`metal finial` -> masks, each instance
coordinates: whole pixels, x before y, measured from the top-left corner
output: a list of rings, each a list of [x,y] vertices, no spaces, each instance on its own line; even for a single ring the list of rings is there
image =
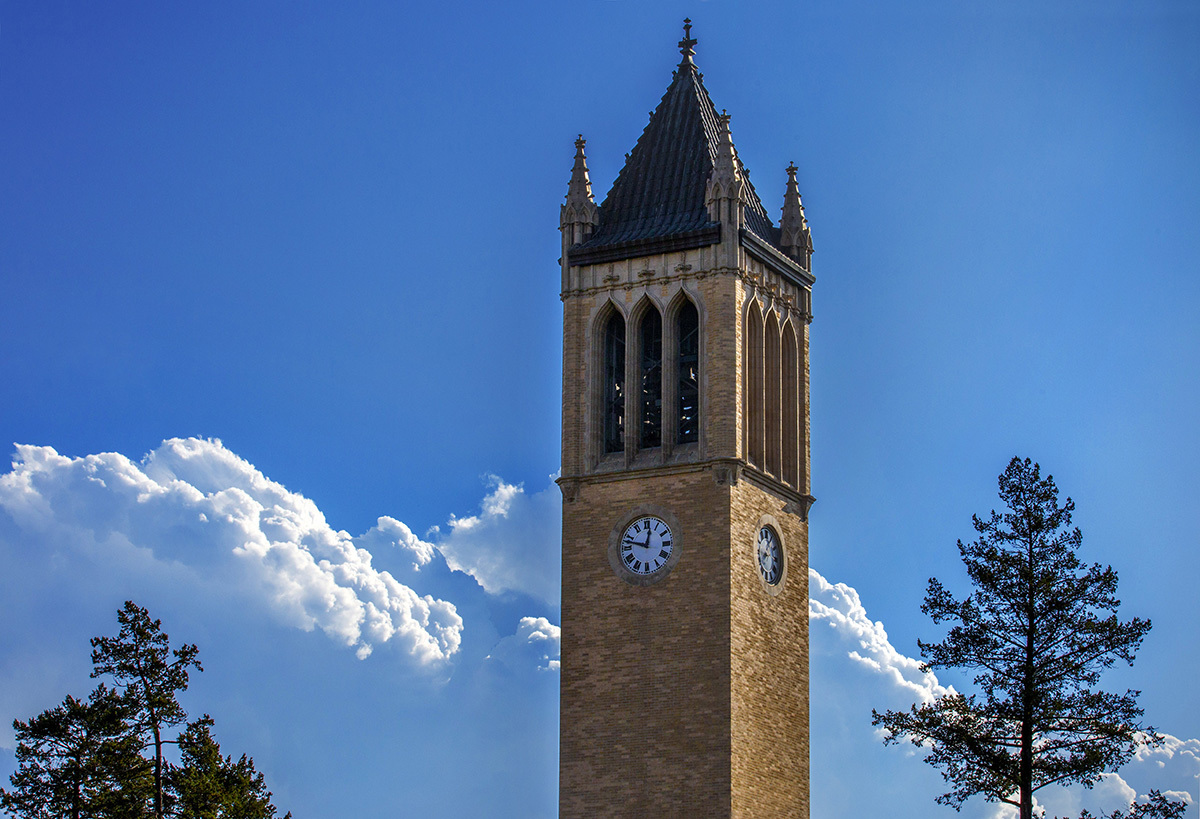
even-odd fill
[[[695,53],[694,46],[699,42],[691,37],[691,20],[685,17],[684,24],[684,37],[678,44],[681,52],[686,62],[690,62]]]

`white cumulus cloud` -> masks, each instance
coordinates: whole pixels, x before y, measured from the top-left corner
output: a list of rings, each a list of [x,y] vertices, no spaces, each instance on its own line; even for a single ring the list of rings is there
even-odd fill
[[[1145,801],[1149,790],[1158,789],[1169,798],[1193,804],[1194,798],[1187,789],[1200,775],[1200,739],[1183,739],[1165,733],[1160,744],[1138,746],[1131,760],[1118,771],[1104,773],[1091,790],[1077,784],[1066,788],[1049,788],[1036,793],[1035,807],[1045,811],[1045,816],[1077,816],[1084,807],[1096,814],[1128,809],[1135,801]],[[925,704],[953,691],[953,687],[941,685],[934,673],[920,671],[921,661],[898,652],[890,642],[882,622],[871,620],[856,590],[844,583],[831,583],[810,567],[809,623],[827,625],[846,650],[844,656],[858,667],[867,669],[885,679],[890,694],[900,690]],[[993,803],[985,814],[991,819],[1012,819],[1019,813],[1012,805]],[[862,705],[864,724],[869,722],[870,702]]]
[[[847,656],[858,665],[881,675],[893,685],[912,694],[922,703],[931,702],[938,697],[953,692],[953,688],[941,685],[933,672],[921,670],[921,662],[897,651],[890,641],[882,623],[869,618],[856,590],[843,583],[830,583],[816,571],[809,568],[809,622],[825,623],[849,648]]]
[[[365,657],[379,645],[390,644],[422,665],[444,661],[459,649],[463,622],[453,603],[421,594],[372,565],[371,549],[385,545],[406,552],[415,568],[430,562],[434,548],[413,535],[403,523],[386,517],[358,538],[331,528],[314,502],[265,477],[260,471],[215,440],[169,439],[138,463],[116,452],[70,458],[44,446],[18,446],[10,472],[0,476],[0,507],[12,521],[10,551],[47,554],[57,561],[70,562],[73,556],[161,571],[193,571],[197,577],[214,578],[260,601],[285,622],[308,631],[316,628]]]
[[[516,632],[500,640],[492,650],[488,658],[503,664],[512,670],[519,671],[535,668],[539,671],[549,671],[558,670],[560,666],[561,629],[544,617],[522,617]]]
[[[447,531],[436,536],[435,545],[451,567],[472,575],[489,593],[520,592],[556,605],[560,596],[561,532],[561,492],[554,484],[532,495],[527,494],[521,485],[508,484],[496,476],[488,476],[490,490],[482,502],[479,514],[466,517],[450,517]]]

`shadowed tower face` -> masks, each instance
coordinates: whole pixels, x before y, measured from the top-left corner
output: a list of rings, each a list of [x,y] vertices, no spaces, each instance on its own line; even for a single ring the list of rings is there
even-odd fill
[[[812,245],[793,166],[788,166],[780,225],[771,221],[733,146],[729,116],[717,113],[693,61],[695,42],[686,24],[680,65],[602,205],[593,200],[581,136],[561,218],[564,325],[562,478],[563,529],[560,817],[809,817],[807,512],[810,505],[808,365]]]

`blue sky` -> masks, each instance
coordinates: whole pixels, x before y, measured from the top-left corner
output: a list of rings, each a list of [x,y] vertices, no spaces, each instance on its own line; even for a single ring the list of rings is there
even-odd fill
[[[1200,8],[1194,2],[742,4],[609,2],[421,5],[402,3],[0,3],[0,438],[13,454],[0,486],[0,725],[89,690],[88,636],[115,631],[115,610],[129,597],[149,607],[174,637],[199,643],[205,666],[185,704],[213,715],[223,745],[253,755],[282,807],[300,816],[554,816],[556,801],[559,388],[558,208],[566,189],[576,133],[586,135],[593,183],[602,197],[670,80],[683,16],[694,19],[698,64],[770,214],[778,216],[789,161],[795,160],[816,249],[812,355],[813,781],[814,817],[952,815],[931,802],[942,782],[919,758],[878,743],[869,715],[964,680],[923,678],[913,666],[917,638],[939,634],[918,610],[929,576],[966,590],[954,545],[995,502],[995,477],[1014,454],[1035,458],[1076,501],[1085,557],[1119,569],[1124,612],[1155,622],[1135,667],[1111,672],[1107,685],[1141,688],[1148,721],[1178,741],[1085,793],[1048,796],[1050,808],[1110,807],[1151,787],[1197,794],[1200,753],[1198,542],[1200,219]],[[12,732],[0,729],[0,779],[13,770]],[[981,802],[963,815],[994,816]]]

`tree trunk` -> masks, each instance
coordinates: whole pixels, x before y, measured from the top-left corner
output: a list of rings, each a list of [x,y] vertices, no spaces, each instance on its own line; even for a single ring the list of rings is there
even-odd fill
[[[1024,579],[1027,590],[1025,602],[1026,610],[1025,636],[1026,640],[1023,674],[1019,776],[1020,804],[1020,819],[1033,819],[1032,806],[1033,782],[1033,724],[1035,689],[1034,681],[1036,620],[1036,576],[1035,545],[1032,538],[1026,541],[1028,577]]]
[[[156,722],[152,724],[155,743],[154,786],[154,814],[157,819],[162,819],[163,815],[162,796],[162,745],[160,729]]]
[[[1033,725],[1033,664],[1032,660],[1033,632],[1032,627],[1027,633],[1027,658],[1024,673],[1024,689],[1022,693],[1022,706],[1019,775],[1020,807],[1020,819],[1033,819],[1032,809]]]

